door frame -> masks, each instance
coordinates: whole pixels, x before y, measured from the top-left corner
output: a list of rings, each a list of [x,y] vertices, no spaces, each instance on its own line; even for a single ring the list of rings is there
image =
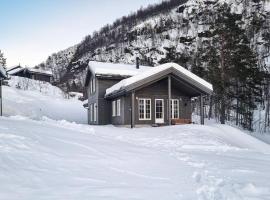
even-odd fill
[[[158,124],[164,124],[165,122],[165,116],[164,118],[165,114],[165,110],[164,99],[155,99],[155,114],[154,112],[155,116],[155,123]],[[162,103],[162,118],[161,119],[157,119],[156,117],[157,109],[156,110],[157,101],[161,101]]]

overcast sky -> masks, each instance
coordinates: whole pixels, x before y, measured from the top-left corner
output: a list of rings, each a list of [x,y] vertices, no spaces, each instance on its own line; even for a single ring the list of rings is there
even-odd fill
[[[144,7],[150,4],[161,2],[161,0],[0,0],[0,49],[3,51],[6,58],[8,67],[19,64],[23,65],[33,66],[45,61],[47,57],[51,54],[69,47],[80,42],[85,36],[100,28],[107,23],[111,23],[116,19],[133,11],[135,11],[142,6]]]

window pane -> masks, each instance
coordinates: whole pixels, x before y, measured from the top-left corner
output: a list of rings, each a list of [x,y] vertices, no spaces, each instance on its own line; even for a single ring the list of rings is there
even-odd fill
[[[139,99],[139,119],[144,119],[144,103],[145,103],[144,99]]]
[[[117,101],[117,114],[115,115],[120,116],[121,108],[121,101],[119,98]]]
[[[146,119],[151,119],[151,100],[146,100]]]

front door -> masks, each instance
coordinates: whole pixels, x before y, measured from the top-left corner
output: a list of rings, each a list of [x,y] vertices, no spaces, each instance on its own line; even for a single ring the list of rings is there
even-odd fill
[[[164,99],[155,99],[155,123],[159,124],[164,123]]]

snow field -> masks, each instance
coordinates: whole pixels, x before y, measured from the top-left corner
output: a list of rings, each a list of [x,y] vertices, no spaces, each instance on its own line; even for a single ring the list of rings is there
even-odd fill
[[[73,199],[113,199],[117,200],[132,199],[152,199],[161,200],[168,199],[172,200],[187,199],[213,200],[218,199],[270,199],[270,187],[268,183],[270,176],[267,172],[270,166],[270,146],[229,126],[213,125],[206,126],[190,125],[156,128],[140,128],[136,129],[118,128],[111,126],[90,126],[63,121],[56,121],[43,117],[40,122],[28,118],[15,116],[7,118],[3,117],[0,121],[0,181],[1,185],[0,190],[0,199]],[[237,138],[233,141],[232,136]]]

